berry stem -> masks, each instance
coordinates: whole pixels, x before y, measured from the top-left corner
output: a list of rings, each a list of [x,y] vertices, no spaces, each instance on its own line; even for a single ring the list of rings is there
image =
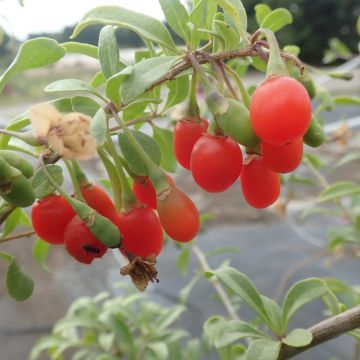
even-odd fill
[[[71,179],[75,195],[75,198],[81,201],[84,201],[80,188],[80,185],[78,179],[76,175],[71,161],[64,159],[63,159]]]
[[[280,49],[276,38],[273,32],[268,29],[259,28],[253,35],[250,42],[254,43],[261,35],[265,36],[269,45],[269,49],[270,51],[266,74],[267,74],[267,78],[274,76],[288,76],[288,72],[284,63],[282,59]]]
[[[122,206],[122,188],[120,180],[115,166],[114,165],[107,156],[106,151],[99,147],[98,150],[98,154],[104,166],[109,178],[114,199],[115,207],[117,211],[117,212],[121,210]]]

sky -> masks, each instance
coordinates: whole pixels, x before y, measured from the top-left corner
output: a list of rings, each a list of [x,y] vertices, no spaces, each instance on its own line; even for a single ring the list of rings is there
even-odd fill
[[[50,32],[55,32],[63,28],[68,25],[72,25],[78,22],[87,11],[95,7],[103,5],[116,5],[128,8],[162,20],[163,16],[158,0],[24,0],[24,7],[20,6],[17,0],[0,0],[0,24],[8,31],[10,28],[11,33],[21,40],[26,39],[29,33]]]

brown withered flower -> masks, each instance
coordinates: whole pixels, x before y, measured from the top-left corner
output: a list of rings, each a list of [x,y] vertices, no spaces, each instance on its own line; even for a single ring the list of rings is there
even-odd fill
[[[85,114],[74,112],[63,115],[53,106],[47,103],[42,103],[31,107],[29,111],[32,125],[37,136],[42,143],[47,143],[55,152],[64,157],[71,160],[88,160],[96,154],[96,139],[91,135],[90,131],[91,119]]]
[[[147,288],[149,281],[154,282],[160,282],[157,278],[158,271],[155,266],[156,264],[156,257],[154,254],[150,254],[147,258],[135,257],[129,257],[129,263],[120,269],[120,274],[124,276],[128,275],[131,277],[132,281],[139,291],[143,291]]]

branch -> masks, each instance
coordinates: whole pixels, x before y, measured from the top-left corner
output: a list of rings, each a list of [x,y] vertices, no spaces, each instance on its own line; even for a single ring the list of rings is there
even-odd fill
[[[294,356],[320,344],[335,338],[352,330],[354,330],[360,327],[360,305],[357,306],[338,315],[334,316],[319,323],[309,328],[313,336],[312,342],[307,346],[299,348],[293,347],[288,346],[284,344],[281,349],[278,360],[283,360],[288,359]]]
[[[5,242],[21,238],[26,237],[30,237],[34,235],[35,233],[35,231],[25,231],[27,232],[23,232],[19,233],[6,237],[2,239],[0,239],[0,244]]]

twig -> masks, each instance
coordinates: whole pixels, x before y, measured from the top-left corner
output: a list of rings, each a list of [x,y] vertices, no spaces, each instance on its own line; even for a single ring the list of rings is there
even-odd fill
[[[320,344],[335,338],[352,330],[356,329],[360,327],[360,305],[357,306],[342,313],[325,320],[313,326],[308,329],[312,334],[313,338],[310,344],[304,347],[291,347],[284,344],[281,349],[278,360],[283,360],[288,359],[294,357],[294,356]]]
[[[5,242],[17,239],[24,237],[30,237],[34,235],[35,233],[35,231],[31,230],[32,231],[28,231],[15,234],[11,236],[6,237],[2,239],[0,239],[0,244]]]
[[[235,310],[231,301],[227,295],[221,283],[214,277],[210,279],[210,281],[217,292],[227,311],[231,319],[235,320],[239,320],[239,318]],[[204,254],[200,248],[193,244],[192,249],[194,253],[197,257],[201,266],[202,270],[205,272],[207,272],[211,270],[206,258]]]

